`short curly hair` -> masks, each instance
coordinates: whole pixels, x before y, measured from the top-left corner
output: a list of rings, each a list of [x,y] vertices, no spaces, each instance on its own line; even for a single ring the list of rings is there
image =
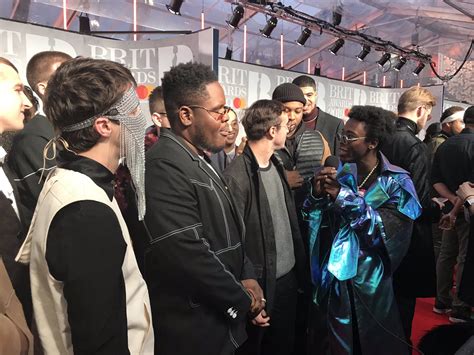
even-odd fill
[[[395,123],[397,118],[396,114],[392,112],[379,107],[371,106],[353,106],[348,115],[350,119],[353,119],[366,124],[366,140],[378,140],[380,147],[393,132],[395,128]]]
[[[280,124],[280,117],[286,107],[279,101],[262,99],[255,102],[247,109],[245,110],[245,114],[242,120],[242,124],[244,128],[249,141],[258,141],[264,137],[270,127]]]
[[[216,73],[207,65],[199,63],[188,62],[172,67],[169,71],[165,73],[162,82],[163,96],[166,110],[171,126],[175,125],[178,119],[178,111],[181,106],[198,105],[203,101],[208,99],[209,95],[206,87],[207,85],[218,81]]]

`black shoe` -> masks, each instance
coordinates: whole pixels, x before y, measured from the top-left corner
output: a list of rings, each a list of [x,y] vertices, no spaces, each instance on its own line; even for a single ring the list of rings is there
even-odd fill
[[[436,300],[432,311],[438,314],[444,314],[448,313],[452,311],[452,309],[450,305],[447,305],[441,302]]]
[[[449,321],[453,323],[463,323],[472,321],[470,308],[465,308],[467,309],[461,308],[456,308],[454,309],[453,309],[449,317]]]

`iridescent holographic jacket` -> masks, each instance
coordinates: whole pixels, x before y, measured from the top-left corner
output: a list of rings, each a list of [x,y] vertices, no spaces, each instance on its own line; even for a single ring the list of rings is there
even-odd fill
[[[310,228],[309,247],[313,288],[313,302],[318,305],[322,311],[327,312],[329,339],[331,354],[353,354],[354,338],[359,339],[361,350],[363,355],[388,354],[398,355],[409,354],[393,293],[392,276],[408,249],[413,222],[421,213],[421,208],[412,182],[406,171],[389,163],[380,152],[381,172],[377,179],[364,194],[358,191],[357,182],[357,168],[355,164],[346,164],[338,169],[337,180],[342,187],[334,203],[327,198],[315,198],[310,195],[305,203],[304,213],[309,222]]]

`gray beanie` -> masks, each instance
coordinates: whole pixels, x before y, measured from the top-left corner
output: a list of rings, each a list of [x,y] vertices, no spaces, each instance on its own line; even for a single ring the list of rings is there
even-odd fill
[[[275,88],[272,95],[272,99],[278,101],[282,103],[294,101],[300,102],[304,105],[306,104],[306,100],[302,91],[298,85],[291,83],[283,83]]]

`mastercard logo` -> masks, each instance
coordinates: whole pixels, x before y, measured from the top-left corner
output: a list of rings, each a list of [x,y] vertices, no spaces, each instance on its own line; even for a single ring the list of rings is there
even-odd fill
[[[242,109],[246,107],[247,103],[245,99],[243,98],[236,97],[235,99],[234,97],[233,104],[234,108],[238,109]]]
[[[136,89],[137,96],[138,96],[140,100],[146,100],[155,87],[152,85],[138,85]]]

